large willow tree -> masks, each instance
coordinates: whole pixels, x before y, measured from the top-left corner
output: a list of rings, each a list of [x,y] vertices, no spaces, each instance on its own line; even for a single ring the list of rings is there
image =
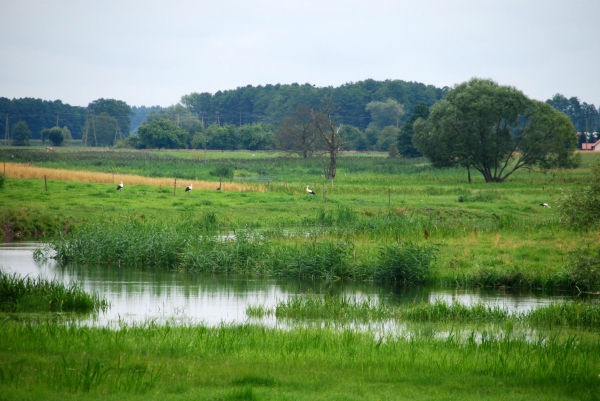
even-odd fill
[[[514,87],[500,85],[489,79],[474,78],[467,82],[457,85],[446,93],[443,99],[431,107],[429,116],[426,120],[420,119],[415,122],[413,142],[418,150],[430,159],[435,167],[463,166],[469,170],[469,180],[471,168],[479,171],[484,177],[486,182],[502,182],[519,169],[533,169],[572,168],[578,165],[579,157],[575,152],[577,144],[574,127],[570,119],[564,114],[555,110],[545,103],[530,99]]]

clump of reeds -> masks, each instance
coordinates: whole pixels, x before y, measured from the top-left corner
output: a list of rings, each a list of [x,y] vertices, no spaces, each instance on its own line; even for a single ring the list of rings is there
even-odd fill
[[[506,320],[509,316],[508,311],[497,306],[491,306],[480,303],[468,306],[455,302],[449,304],[441,300],[437,300],[433,303],[422,303],[402,310],[401,318],[408,320],[426,322],[484,322]]]
[[[535,309],[527,313],[526,317],[529,322],[533,324],[552,327],[557,326],[580,327],[600,327],[600,301],[591,302],[575,301],[573,302],[566,302],[556,303]]]
[[[314,295],[310,296],[293,297],[281,302],[276,305],[274,313],[276,317],[281,318],[308,319],[347,319],[365,321],[379,320],[394,317],[398,311],[394,308],[389,306],[382,302],[377,302],[369,298],[363,299],[347,296],[332,296],[327,294],[323,297]]]
[[[7,312],[83,312],[98,311],[107,307],[107,302],[100,299],[96,293],[88,294],[76,283],[66,285],[57,281],[51,281],[40,278],[22,277],[16,274],[7,274],[0,271],[0,310]]]
[[[600,327],[600,302],[569,302],[555,303],[520,313],[511,314],[507,309],[482,303],[466,305],[457,302],[447,303],[441,300],[430,303],[392,305],[382,300],[363,299],[352,296],[339,296],[308,294],[291,298],[278,302],[273,309],[262,305],[251,305],[246,310],[247,316],[256,317],[275,316],[279,318],[304,320],[305,319],[320,319],[366,321],[374,321],[392,319],[421,322],[450,323],[498,323],[509,320],[535,326],[593,328]]]
[[[375,276],[384,281],[394,281],[406,284],[425,282],[428,277],[430,265],[435,258],[435,252],[433,247],[429,246],[422,246],[411,244],[395,244],[391,245],[386,245],[380,248],[379,257],[376,268]]]
[[[51,242],[51,248],[60,262],[90,263],[112,265],[153,266],[202,272],[255,274],[314,278],[393,281],[410,283],[423,281],[434,255],[434,248],[397,244],[384,249],[376,260],[367,259],[357,260],[352,250],[352,244],[345,241],[328,240],[320,241],[287,241],[283,238],[271,238],[249,229],[238,229],[227,235],[221,235],[218,231],[218,220],[214,214],[208,212],[198,219],[172,224],[145,222],[134,219],[112,224],[94,224],[82,226],[68,234],[61,234]]]

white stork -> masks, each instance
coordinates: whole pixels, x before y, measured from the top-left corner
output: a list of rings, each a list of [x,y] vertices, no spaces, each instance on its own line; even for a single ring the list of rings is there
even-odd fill
[[[545,208],[550,208],[550,206],[546,203],[542,203],[539,205]]]
[[[309,194],[316,195],[316,194],[313,190],[309,189],[309,187],[307,184],[306,191]]]
[[[185,192],[190,192],[192,189],[192,184],[190,184],[190,185],[186,187]]]
[[[123,190],[122,189],[124,185],[123,186],[123,181],[121,181],[119,185],[117,187],[117,191]]]

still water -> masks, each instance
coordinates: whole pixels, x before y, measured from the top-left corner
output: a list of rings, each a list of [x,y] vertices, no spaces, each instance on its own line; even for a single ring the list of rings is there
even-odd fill
[[[249,321],[246,310],[249,305],[261,305],[272,308],[279,302],[305,293],[340,295],[376,300],[384,298],[391,302],[434,302],[438,300],[468,304],[482,302],[491,305],[496,305],[513,312],[520,312],[561,300],[561,296],[527,292],[508,292],[496,290],[385,286],[373,283],[336,282],[242,276],[222,276],[172,271],[134,269],[125,267],[109,268],[102,266],[60,266],[53,261],[37,262],[33,260],[33,250],[41,244],[35,243],[0,243],[0,267],[4,272],[56,280],[66,283],[79,282],[86,291],[97,293],[110,303],[108,310],[82,323],[97,325],[113,325],[119,322],[127,323],[164,322],[201,323],[209,325],[224,323],[243,323]],[[260,320],[262,324],[273,325],[277,323],[274,317]]]

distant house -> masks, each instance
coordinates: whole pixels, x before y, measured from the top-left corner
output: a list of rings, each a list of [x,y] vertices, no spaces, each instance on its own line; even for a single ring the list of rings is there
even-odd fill
[[[598,146],[600,143],[600,139],[599,139],[594,142],[588,143],[581,143],[581,149],[584,150],[596,151],[600,151],[600,146]],[[599,133],[595,132],[590,135],[589,133],[584,133],[588,138],[591,136],[595,138],[597,138]],[[581,135],[580,133],[577,134]]]

